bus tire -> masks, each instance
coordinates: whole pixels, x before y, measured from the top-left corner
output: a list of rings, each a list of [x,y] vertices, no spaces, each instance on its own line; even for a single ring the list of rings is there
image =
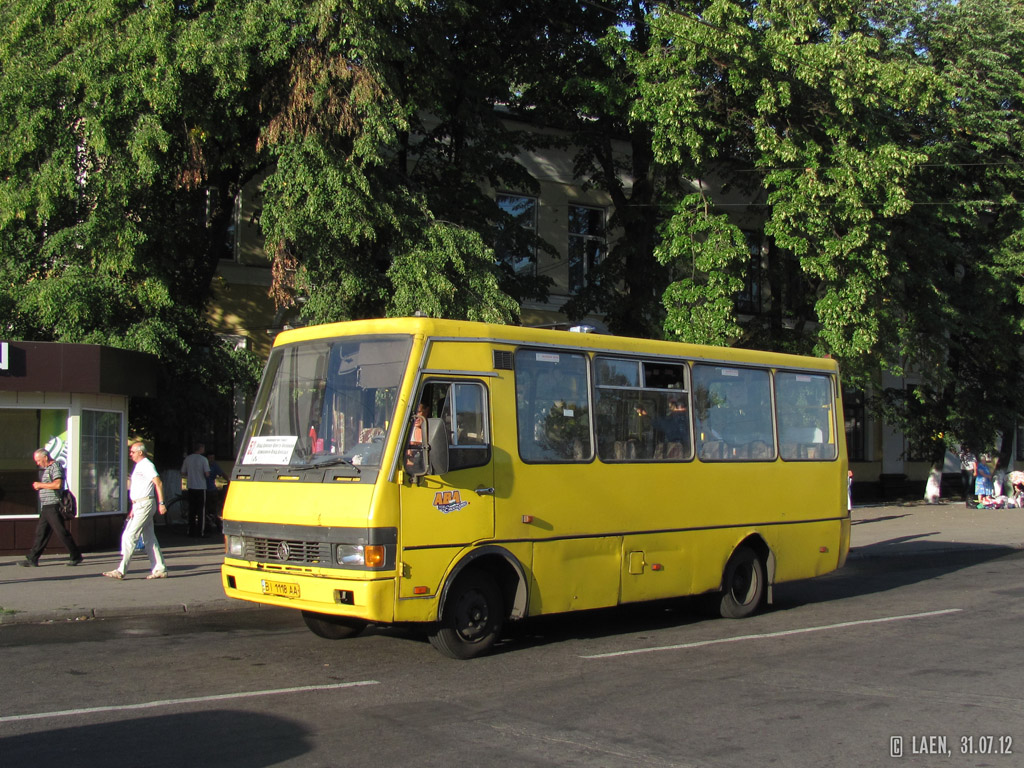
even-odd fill
[[[354,619],[309,611],[301,611],[304,621],[309,629],[318,636],[327,639],[334,640],[351,638],[359,634],[365,627],[365,623]]]
[[[474,570],[464,574],[455,582],[445,602],[442,619],[429,636],[430,644],[442,654],[451,658],[463,660],[479,656],[489,651],[499,637],[504,623],[504,612],[501,594],[492,577],[481,571]]]
[[[718,607],[720,615],[724,618],[744,618],[754,613],[761,605],[765,597],[766,575],[764,563],[754,550],[746,546],[740,546],[735,551],[727,563],[723,576],[722,589]]]

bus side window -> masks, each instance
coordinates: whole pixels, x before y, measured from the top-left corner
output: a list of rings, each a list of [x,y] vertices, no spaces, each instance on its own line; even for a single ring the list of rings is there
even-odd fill
[[[759,461],[775,459],[775,443],[772,426],[771,389],[769,372],[765,370],[709,365],[694,365],[693,375],[698,457],[706,461]]]
[[[406,469],[414,474],[417,469],[422,472],[421,443],[425,438],[422,424],[429,417],[439,417],[448,439],[448,469],[452,471],[485,465],[489,463],[491,454],[490,447],[486,391],[482,384],[475,382],[456,382],[431,380],[424,385],[417,401],[417,413],[412,420],[406,452]]]
[[[781,458],[788,460],[834,460],[837,456],[834,425],[834,408],[831,382],[829,376],[779,371],[775,375],[776,404]]]
[[[591,435],[589,386],[586,359],[583,355],[556,351],[540,351],[526,348],[516,351],[515,371],[519,453],[522,459],[529,462],[578,462],[589,461],[593,455]]]
[[[486,403],[486,389],[482,384],[460,382],[452,384],[445,402],[443,415],[446,419],[450,432],[449,461],[451,470],[487,465],[491,456]]]

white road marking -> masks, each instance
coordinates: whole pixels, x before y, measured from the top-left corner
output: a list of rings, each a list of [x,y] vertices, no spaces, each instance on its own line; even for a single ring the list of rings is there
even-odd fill
[[[581,656],[584,659],[600,659],[656,652],[696,648],[706,646],[750,640],[757,640],[781,637],[873,624],[945,615],[959,612],[963,609],[947,609],[922,613],[845,622],[835,624],[788,630],[770,633],[748,635],[687,643],[675,645],[644,648]]]
[[[115,705],[8,716],[0,716],[0,723],[14,722],[108,712],[140,710],[179,705],[241,699],[253,697],[327,690],[380,684],[375,680],[362,681],[323,685],[306,686],[186,698],[162,700],[126,705]]]

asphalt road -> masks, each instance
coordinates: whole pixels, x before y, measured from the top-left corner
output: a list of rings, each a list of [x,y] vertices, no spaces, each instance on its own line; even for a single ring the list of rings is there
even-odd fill
[[[688,601],[546,618],[522,624],[491,656],[467,662],[446,660],[417,636],[386,630],[335,643],[311,635],[294,612],[265,610],[189,617],[145,617],[66,624],[9,626],[0,631],[0,766],[54,766],[212,766],[256,768],[263,766],[737,766],[1012,766],[1024,756],[1024,674],[1020,662],[1020,629],[1024,615],[1024,553],[995,550],[894,559],[864,559],[821,579],[776,587],[775,604],[763,614],[739,622],[706,618]]]

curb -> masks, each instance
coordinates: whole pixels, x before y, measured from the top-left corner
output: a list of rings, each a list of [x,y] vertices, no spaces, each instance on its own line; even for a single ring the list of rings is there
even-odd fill
[[[961,555],[980,552],[987,552],[1008,554],[1024,550],[1024,543],[989,544],[979,543],[966,543],[962,544],[946,543],[933,547],[924,546],[911,550],[904,547],[897,551],[884,551],[885,543],[852,548],[849,552],[846,562],[869,560],[898,559],[915,558],[939,555]]]
[[[55,609],[39,611],[22,611],[0,614],[0,626],[23,624],[67,623],[97,619],[129,618],[151,616],[186,616],[262,609],[262,605],[226,598],[222,600],[199,601],[192,603],[184,603],[160,605],[108,607],[102,607],[86,609]]]

